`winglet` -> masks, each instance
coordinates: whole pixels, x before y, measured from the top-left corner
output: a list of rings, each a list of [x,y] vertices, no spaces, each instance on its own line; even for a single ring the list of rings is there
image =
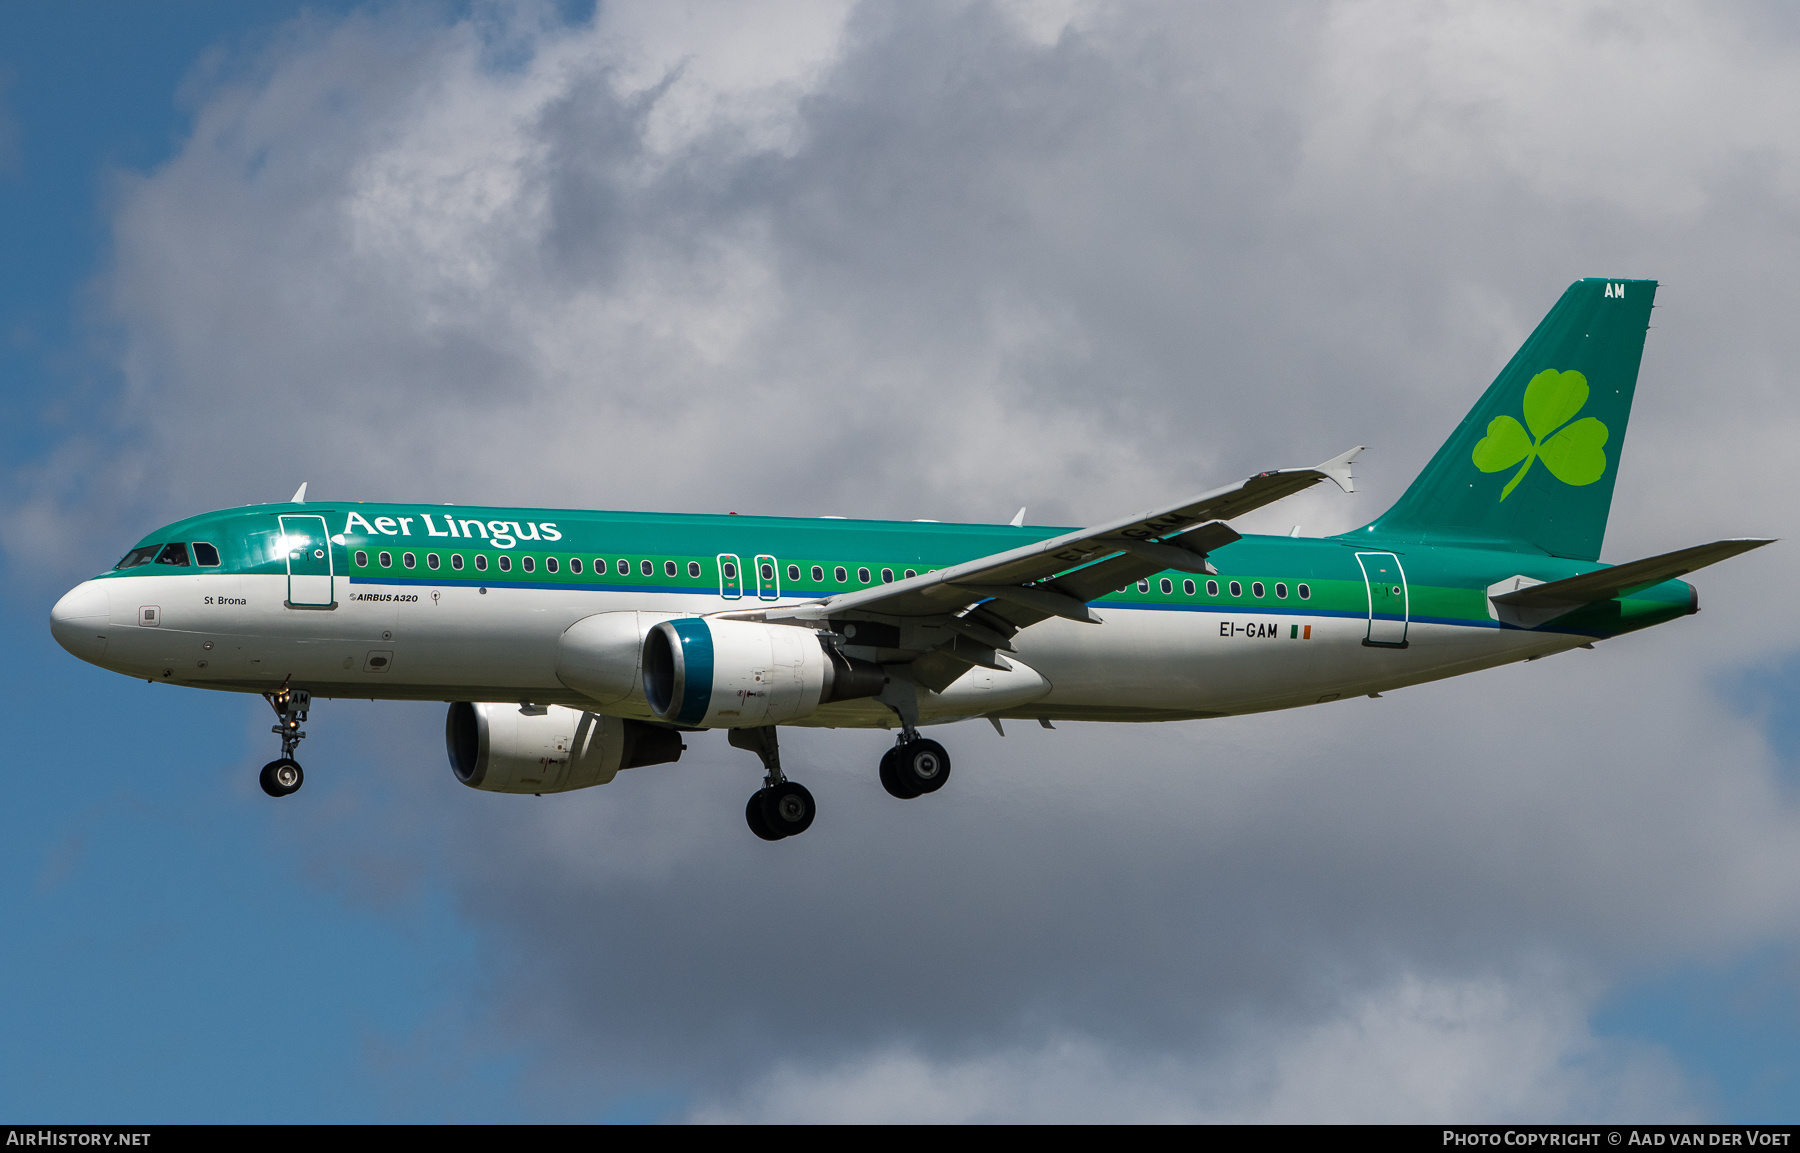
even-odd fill
[[[305,498],[307,487],[307,482],[302,482],[292,498],[292,503],[301,504],[305,503]]]
[[[1366,450],[1366,446],[1359,446],[1314,467],[1318,471],[1335,483],[1346,493],[1355,493],[1353,465],[1360,453]]]
[[[1011,527],[1023,527],[1024,519],[1026,508],[1022,506],[1013,519],[1009,522]]]

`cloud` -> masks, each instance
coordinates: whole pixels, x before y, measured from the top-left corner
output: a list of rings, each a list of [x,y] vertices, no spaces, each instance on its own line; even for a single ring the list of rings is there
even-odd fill
[[[1584,1027],[1585,1006],[1572,1003],[1560,982],[1431,981],[1404,974],[1386,988],[1361,992],[1331,1016],[1294,1029],[1250,1037],[1211,1060],[1156,1059],[1084,1038],[1059,1038],[1037,1046],[937,1062],[905,1048],[874,1053],[826,1069],[779,1068],[726,1101],[701,1104],[689,1117],[702,1123],[899,1123],[1040,1122],[1261,1123],[1478,1122],[1530,1117],[1549,1121],[1690,1120],[1699,1115],[1690,1088],[1665,1056],[1642,1047],[1596,1040]]]
[[[524,4],[441,25],[395,10],[299,25],[199,103],[193,136],[173,160],[122,189],[106,291],[121,331],[119,421],[17,477],[5,546],[117,555],[137,526],[211,506],[285,497],[302,478],[322,497],[954,518],[1080,522],[1371,442],[1361,497],[1308,493],[1245,527],[1329,533],[1369,519],[1397,494],[1569,280],[1600,272],[1665,277],[1607,554],[1620,557],[1789,524],[1783,472],[1800,413],[1783,374],[1796,353],[1784,277],[1794,261],[1792,36],[1752,9],[1671,5],[777,5],[756,11],[606,4],[588,25]],[[751,766],[712,733],[681,761],[569,798],[490,798],[451,786],[429,715],[397,705],[357,732],[371,774],[294,849],[327,884],[383,902],[432,876],[481,930],[492,1035],[538,1038],[560,1110],[634,1078],[689,1087],[702,1117],[1569,1117],[1695,1107],[1663,1056],[1588,1032],[1583,1017],[1606,988],[1658,967],[1791,938],[1796,814],[1763,739],[1712,693],[1720,673],[1793,650],[1800,617],[1768,602],[1773,562],[1759,553],[1707,576],[1704,617],[1552,660],[1309,711],[1176,726],[951,731],[955,786],[903,805],[872,781],[879,736],[801,732],[787,742],[823,813],[806,837],[768,847],[740,827]]]

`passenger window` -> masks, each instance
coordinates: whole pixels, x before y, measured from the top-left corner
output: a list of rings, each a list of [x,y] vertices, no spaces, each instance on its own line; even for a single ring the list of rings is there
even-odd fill
[[[464,566],[464,558],[462,554],[452,554],[450,558],[450,563],[453,570],[461,571]]]
[[[486,571],[488,564],[487,556],[484,554],[476,554],[474,560],[475,568],[479,571]]]
[[[1289,590],[1284,582],[1279,582],[1274,586],[1277,599],[1286,599]]]
[[[1196,591],[1196,587],[1195,582],[1191,579],[1187,579],[1183,581],[1183,590],[1184,594],[1191,597],[1195,595]]]
[[[892,583],[894,578],[893,574],[893,570],[884,567],[881,571],[881,578],[883,583]]]
[[[381,568],[391,568],[393,559],[391,553],[384,551],[378,554],[378,561]]]
[[[917,574],[915,570],[909,568],[904,571],[903,576],[906,578],[914,578]]]
[[[1137,590],[1141,593],[1147,593],[1149,590],[1149,583],[1147,579],[1144,579],[1137,582]]]
[[[871,579],[870,569],[861,566],[857,571],[857,576],[859,581],[864,584],[870,583]]]
[[[1160,582],[1160,588],[1162,593],[1166,595],[1173,593],[1173,584],[1171,580],[1167,578],[1163,578]]]
[[[426,561],[428,569],[436,570],[440,567],[440,563],[438,554],[433,553],[427,555]]]
[[[1265,594],[1265,586],[1259,581],[1252,584],[1252,593],[1255,598],[1263,598]]]
[[[624,576],[630,575],[631,570],[629,560],[621,559],[616,562],[616,569],[617,575]]]
[[[195,562],[202,567],[219,567],[221,562],[218,550],[212,544],[203,542],[194,542],[192,546]]]
[[[811,573],[812,580],[816,583],[822,583],[824,579],[824,571],[822,566],[812,566]]]
[[[357,567],[367,567],[368,563],[368,556],[366,551],[358,550],[354,556],[354,562]]]
[[[510,571],[511,567],[511,561],[508,555],[502,554],[497,559],[497,564],[500,571],[505,572]]]
[[[702,567],[698,561],[689,561],[687,567],[688,577],[698,579],[702,573]]]
[[[416,565],[416,555],[410,552],[403,553],[402,561],[403,567],[407,569],[413,569]]]
[[[580,558],[571,558],[569,564],[571,573],[578,575],[583,572],[583,563]]]
[[[188,567],[190,563],[186,546],[182,543],[170,543],[165,545],[160,554],[156,558],[156,564],[182,567]]]
[[[546,570],[551,573],[556,573],[558,570],[558,560],[554,557],[548,557],[545,562]]]
[[[648,577],[653,575],[654,571],[654,567],[651,561],[647,560],[640,561],[640,571],[642,576]]]
[[[847,569],[841,565],[834,568],[834,576],[837,583],[842,584],[847,581]]]
[[[664,562],[664,571],[666,577],[673,578],[678,575],[678,568],[677,563],[672,560],[668,560]]]
[[[796,582],[800,580],[800,567],[791,563],[788,567],[788,580]]]
[[[1310,588],[1306,583],[1300,583],[1297,589],[1300,599],[1310,599]]]
[[[1242,588],[1240,582],[1234,581],[1230,581],[1228,587],[1229,593],[1233,598],[1242,596]]]
[[[150,563],[161,548],[160,544],[136,548],[127,553],[114,568],[117,569],[128,569]]]
[[[1218,582],[1209,579],[1206,583],[1206,592],[1209,597],[1217,597],[1219,590]]]
[[[526,555],[521,557],[520,563],[523,570],[528,573],[535,571],[535,562],[533,557]]]

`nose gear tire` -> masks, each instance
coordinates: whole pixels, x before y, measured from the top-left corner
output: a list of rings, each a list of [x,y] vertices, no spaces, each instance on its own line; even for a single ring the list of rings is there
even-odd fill
[[[264,792],[271,797],[283,797],[296,792],[303,785],[304,775],[300,765],[290,758],[285,757],[271,762],[264,766],[259,776],[259,783]]]

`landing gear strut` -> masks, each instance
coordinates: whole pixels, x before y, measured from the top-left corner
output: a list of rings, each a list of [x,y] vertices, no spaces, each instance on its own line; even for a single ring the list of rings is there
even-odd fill
[[[300,765],[292,757],[299,743],[307,735],[298,728],[307,718],[310,702],[310,693],[303,690],[290,689],[285,681],[277,691],[262,694],[278,715],[278,722],[271,731],[281,737],[282,753],[280,758],[265,765],[259,776],[259,783],[264,792],[272,797],[282,797],[297,791],[303,783],[304,775]]]
[[[893,797],[910,799],[939,790],[948,779],[952,764],[947,752],[938,742],[920,736],[917,730],[919,717],[917,684],[903,678],[891,678],[876,699],[892,710],[900,721],[901,732],[894,745],[881,758],[879,776],[884,787]]]
[[[746,807],[746,820],[753,833],[763,840],[774,841],[803,832],[810,827],[816,812],[812,794],[801,785],[786,779],[780,768],[777,731],[773,725],[754,728],[736,728],[729,730],[728,739],[731,746],[758,753],[765,770],[764,786],[749,798]]]

